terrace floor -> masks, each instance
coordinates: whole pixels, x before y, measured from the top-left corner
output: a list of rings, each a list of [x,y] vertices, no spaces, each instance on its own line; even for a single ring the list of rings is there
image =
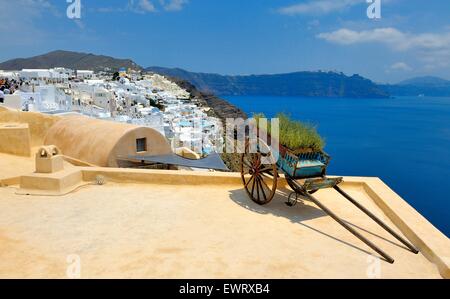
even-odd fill
[[[371,256],[374,252],[309,201],[289,209],[284,203],[289,190],[281,189],[272,203],[262,207],[251,202],[240,184],[202,185],[197,186],[162,184],[155,181],[150,184],[120,184],[109,182],[103,186],[87,186],[61,197],[37,197],[16,195],[14,186],[0,189],[0,278],[65,278],[70,261],[68,257],[75,254],[81,258],[81,278],[371,278],[378,273],[380,278],[441,278],[436,267],[421,254],[414,255],[366,216],[332,190],[322,190],[316,194],[320,200],[364,235],[382,248],[395,259],[395,264],[374,260]],[[376,214],[384,219],[391,227],[395,227],[360,186],[349,184],[343,188]]]
[[[28,173],[34,172],[35,166],[34,157],[25,157],[6,154],[0,152],[0,180],[18,176]],[[34,154],[37,150],[37,148],[33,150]]]

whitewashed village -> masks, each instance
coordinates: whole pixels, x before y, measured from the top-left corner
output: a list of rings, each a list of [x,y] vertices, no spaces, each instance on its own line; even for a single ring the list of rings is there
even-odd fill
[[[60,67],[49,69],[23,69],[19,71],[0,71],[0,81],[9,82],[12,88],[5,90],[1,105],[13,109],[56,115],[79,114],[93,118],[153,128],[165,136],[170,143],[174,152],[184,149],[190,149],[189,155],[194,158],[202,158],[214,152],[219,152],[223,142],[223,132],[221,120],[209,114],[210,108],[200,104],[198,100],[185,90],[162,75],[151,73],[146,74],[135,70],[122,68],[117,72],[96,72],[89,70],[74,70]]]

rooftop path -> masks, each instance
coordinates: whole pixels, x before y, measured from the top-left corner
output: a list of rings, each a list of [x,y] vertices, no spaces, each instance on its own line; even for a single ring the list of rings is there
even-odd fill
[[[213,183],[214,175],[195,174],[203,179],[203,183],[192,185],[187,181],[176,184],[159,180],[157,175],[147,184],[119,183],[109,179],[104,186],[90,185],[60,197],[37,197],[16,195],[14,186],[0,188],[0,277],[66,278],[67,257],[74,254],[81,257],[81,274],[83,278],[368,278],[377,263],[371,257],[374,252],[309,201],[289,209],[284,203],[289,190],[281,188],[273,202],[266,206],[259,206],[250,201],[237,179],[220,184],[208,183],[209,177]],[[416,255],[405,249],[397,240],[387,233],[333,190],[323,190],[316,193],[319,200],[348,222],[360,232],[395,258],[395,264],[379,261],[381,278],[441,278],[437,267],[421,254]],[[360,184],[347,183],[342,188],[394,228],[395,227]]]

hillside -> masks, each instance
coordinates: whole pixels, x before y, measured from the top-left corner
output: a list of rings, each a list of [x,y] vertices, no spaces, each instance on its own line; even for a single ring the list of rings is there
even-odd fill
[[[387,92],[393,95],[400,96],[415,96],[420,95],[442,97],[450,97],[450,81],[441,78],[428,76],[426,77],[419,77],[406,80],[394,85],[380,85],[381,88]]]
[[[97,71],[101,71],[106,69],[117,70],[122,67],[137,69],[142,69],[136,63],[129,59],[118,59],[107,56],[58,50],[46,54],[28,58],[19,58],[0,63],[0,69],[5,70],[37,69],[43,69],[57,67],[64,67],[72,69],[84,69]]]
[[[371,81],[358,75],[348,76],[341,73],[331,72],[299,72],[283,74],[269,75],[227,76],[216,74],[190,72],[180,69],[173,69],[158,67],[148,67],[146,71],[158,73],[165,75],[182,79],[190,82],[202,91],[222,95],[265,95],[288,96],[327,97],[370,98],[384,98],[390,95],[384,91]]]
[[[235,76],[231,76],[208,73],[196,73],[177,68],[149,67],[145,71],[153,72],[187,81],[206,94],[227,95],[247,95],[251,96],[260,95],[289,96],[367,98],[385,98],[391,96],[415,96],[419,95],[432,96],[445,96],[450,97],[450,81],[436,77],[418,77],[403,81],[397,84],[390,84],[378,85],[370,80],[358,75],[347,76],[342,73],[332,72],[298,72],[282,74]],[[26,68],[42,68],[65,67],[73,69],[87,69],[97,71],[108,70],[115,71],[122,67],[143,70],[132,59],[119,59],[107,56],[59,50],[45,54],[28,58],[19,58],[0,63],[0,70],[20,70]]]
[[[450,81],[437,77],[430,76],[426,76],[422,77],[417,77],[402,81],[396,85],[403,85],[401,86],[408,85],[422,86],[431,87],[437,87],[450,86]]]
[[[220,98],[214,95],[199,91],[194,85],[189,82],[185,80],[180,79],[176,77],[167,76],[169,80],[175,83],[182,88],[186,90],[194,97],[200,100],[204,106],[210,107],[219,118],[225,123],[227,118],[238,118],[247,119],[247,115],[244,111],[232,104],[227,101]]]

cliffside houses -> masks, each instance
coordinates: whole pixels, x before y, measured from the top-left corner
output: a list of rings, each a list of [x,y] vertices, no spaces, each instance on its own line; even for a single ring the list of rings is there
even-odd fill
[[[74,71],[69,69],[63,68],[55,68],[51,69],[24,69],[18,73],[18,77],[23,80],[35,83],[43,82],[52,83],[66,83],[70,80],[68,79],[73,77]]]
[[[76,73],[76,77],[79,79],[85,80],[86,79],[92,79],[94,76],[94,72],[89,70],[77,70]]]
[[[120,70],[118,80],[113,81],[111,73],[97,73],[87,70],[72,70],[65,68],[55,68],[51,69],[26,69],[16,72],[0,72],[0,78],[6,78],[20,80],[20,89],[2,104],[15,109],[55,114],[62,113],[78,113],[95,118],[118,122],[122,122],[154,128],[163,134],[171,141],[173,148],[186,147],[191,149],[202,155],[207,155],[214,151],[220,151],[222,144],[222,125],[219,119],[207,116],[208,109],[199,106],[191,97],[190,93],[180,87],[163,76],[156,74],[149,74],[142,76],[135,72],[128,73],[124,68]]]

